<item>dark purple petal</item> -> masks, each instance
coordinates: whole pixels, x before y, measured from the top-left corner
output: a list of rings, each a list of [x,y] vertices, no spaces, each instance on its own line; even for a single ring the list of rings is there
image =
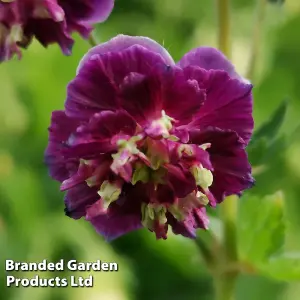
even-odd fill
[[[138,73],[131,73],[125,77],[121,87],[120,95],[122,108],[126,110],[129,114],[133,116],[136,121],[142,126],[161,116],[161,103],[159,102],[160,98],[157,94],[159,91],[157,87],[160,83],[154,78],[150,78]]]
[[[79,165],[78,170],[74,175],[67,179],[63,181],[60,190],[62,191],[67,190],[71,188],[88,180],[92,186],[96,186],[100,187],[103,181],[108,177],[111,163],[112,159],[110,155],[105,154],[100,156],[97,160],[94,160],[82,163]]]
[[[112,11],[114,6],[114,0],[88,0],[90,1],[82,0],[73,0],[71,1],[61,1],[61,5],[65,12],[68,18],[72,20],[76,20],[78,22],[85,22],[89,24],[94,23],[102,22],[106,20]]]
[[[200,208],[196,208],[190,211],[190,212],[185,218],[183,221],[179,221],[175,219],[173,215],[169,214],[167,215],[168,219],[168,224],[170,224],[172,228],[173,233],[175,234],[179,234],[185,237],[192,238],[196,238],[196,230],[197,228],[208,229],[208,216],[206,215],[206,211],[204,207]]]
[[[138,45],[146,49],[150,52],[158,54],[161,58],[164,64],[169,65],[173,65],[174,61],[166,49],[152,39],[145,37],[137,37],[122,35],[118,35],[109,41],[101,44],[93,48],[84,56],[79,65],[77,71],[79,71],[82,67],[89,59],[95,55],[102,55],[111,52],[120,52],[132,46]]]
[[[79,138],[89,137],[91,139],[100,141],[108,138],[110,139],[116,135],[123,136],[127,136],[131,137],[135,133],[136,129],[136,124],[129,114],[124,111],[115,111],[117,112],[109,111],[103,111],[93,115],[90,120],[88,124],[84,125],[77,129],[77,134]]]
[[[174,192],[174,191],[170,186],[166,185],[161,185],[161,184],[157,186],[157,188],[155,198],[160,204],[169,204],[167,205],[174,203],[176,198]]]
[[[186,196],[193,191],[196,190],[196,185],[195,180],[193,176],[189,171],[184,169],[179,166],[168,164],[166,164],[166,168],[168,172],[166,178],[172,187],[175,193],[175,194],[178,198],[182,198]]]
[[[34,36],[45,48],[49,45],[57,42],[60,46],[62,50],[65,55],[70,55],[73,47],[74,41],[71,36],[67,29],[67,25],[65,21],[57,22],[51,19],[33,18],[26,23],[26,25],[24,28],[24,35],[28,38],[26,39],[30,39]]]
[[[116,238],[129,232],[137,229],[142,228],[141,219],[141,202],[148,202],[147,196],[145,192],[147,189],[145,185],[138,183],[134,186],[127,184],[124,185],[119,199],[110,205],[107,214],[101,215],[91,219],[90,221],[93,225],[98,233],[105,237],[106,240],[110,241]]]
[[[223,201],[224,197],[235,194],[240,195],[242,191],[253,186],[254,181],[251,175],[251,165],[249,164],[244,142],[235,132],[222,130],[217,128],[209,128],[203,131],[197,130],[190,132],[190,141],[193,143],[197,143],[201,144],[206,143],[211,143],[211,147],[207,151],[209,152],[211,161],[214,169],[213,174],[213,183],[210,189],[210,191],[219,203]]]
[[[27,6],[27,8],[32,10],[32,14],[31,17],[36,18],[40,18],[40,19],[46,16],[56,22],[61,22],[63,21],[65,17],[65,13],[62,7],[59,5],[57,0],[45,0],[43,1],[44,7],[38,5],[31,0],[32,1],[27,1]],[[31,5],[28,3],[31,2]],[[26,1],[22,1],[25,2],[26,2]]]
[[[176,128],[176,127],[172,129],[170,133],[178,138],[181,142],[185,144],[186,143],[189,141],[189,137],[188,130],[187,128]],[[184,125],[183,127],[185,127]]]
[[[91,177],[93,173],[93,169],[87,165],[86,164],[83,164],[79,165],[77,173],[74,174],[74,175],[67,179],[63,181],[60,190],[63,191],[67,190],[69,189],[84,182],[87,178]]]
[[[21,56],[21,52],[18,44],[22,39],[22,29],[20,25],[21,20],[18,11],[18,3],[15,1],[8,3],[0,1],[0,62],[10,59],[16,54],[20,60]]]
[[[205,99],[205,95],[204,91],[200,89],[197,81],[192,79],[186,78],[186,74],[180,69],[176,67],[171,67],[161,71],[163,72],[159,75],[161,75],[162,88],[162,99],[163,103],[162,105],[163,109],[167,115],[173,118],[177,121],[176,124],[178,126],[185,124],[192,120],[193,116],[198,112],[203,103]]]
[[[98,57],[88,62],[76,77],[68,86],[67,91],[67,99],[65,105],[66,113],[67,115],[82,119],[88,119],[97,112],[104,110],[114,110],[118,107],[117,100],[117,86],[112,81],[106,71],[100,57]]]
[[[236,79],[232,79],[223,71],[210,71],[206,74],[202,69],[189,68],[189,71],[193,71],[194,76],[199,78],[202,77],[202,81],[201,85],[205,86],[207,95],[206,100],[200,110],[195,119],[189,126],[191,128],[204,128],[210,126],[218,127],[222,129],[231,130],[235,131],[248,143],[251,137],[254,125],[252,114],[252,85],[243,82]]]
[[[98,217],[92,218],[90,222],[95,228],[98,233],[103,236],[108,242],[132,231],[142,228],[141,220],[139,215],[117,215],[110,217],[107,215],[99,215]]]
[[[113,112],[111,111],[102,111],[101,113],[97,113],[93,115],[88,124],[83,125],[77,128],[76,132],[72,134],[68,140],[67,145],[70,146],[63,151],[64,156],[68,158],[77,158],[90,159],[98,156],[102,154],[118,150],[116,143],[119,138],[130,137],[135,133],[136,124],[126,112],[122,111]]]
[[[79,160],[75,159],[67,159],[63,156],[62,151],[67,148],[66,144],[69,137],[72,132],[76,130],[78,123],[76,120],[70,118],[65,115],[64,111],[53,111],[51,121],[51,125],[49,128],[49,142],[45,152],[45,161],[49,168],[50,176],[57,180],[61,182],[66,179],[77,171]]]
[[[96,217],[104,215],[107,213],[107,209],[105,206],[105,205],[104,201],[100,198],[100,199],[90,206],[89,205],[86,209],[86,215],[85,217],[87,221],[89,221]]]
[[[79,184],[68,190],[65,196],[65,203],[66,207],[65,209],[66,215],[72,218],[77,219],[78,219],[86,215],[86,208],[90,206],[96,202],[99,198],[99,196],[97,192],[99,188],[88,187],[86,183],[85,182],[80,184]]]
[[[177,64],[179,67],[184,68],[190,66],[197,66],[206,70],[222,70],[227,72],[231,78],[241,78],[236,72],[234,67],[230,61],[226,57],[224,54],[215,48],[209,47],[200,47],[192,50],[185,54]]]
[[[88,160],[98,158],[98,156],[106,153],[110,153],[116,151],[116,145],[112,145],[108,139],[107,140],[97,141],[80,141],[80,143],[73,144],[71,147],[64,148],[61,152],[65,159],[75,159],[79,160],[80,158],[83,159]]]
[[[196,223],[196,227],[199,228],[206,229],[206,231],[209,227],[209,218],[207,214],[206,215],[206,211],[205,207],[200,207],[202,208],[195,208],[193,211],[194,216]]]
[[[114,160],[111,166],[111,170],[117,175],[118,175],[127,182],[131,182],[133,170],[132,163],[138,159],[134,156],[133,156],[131,152],[126,149],[121,152],[117,154],[115,158],[114,156]]]
[[[181,69],[174,67],[168,67],[164,66],[156,69],[148,76],[142,75],[138,73],[130,73],[124,80],[121,90],[121,106],[133,116],[142,126],[152,121],[159,120],[162,116],[162,110],[169,117],[174,118],[177,126],[188,123],[202,106],[204,100],[205,94],[199,87],[196,80],[187,79],[185,74]],[[156,131],[159,132],[159,128],[148,128],[147,133],[152,136]]]
[[[162,239],[166,240],[167,239],[168,225],[169,224],[162,224],[155,220],[153,226],[153,230],[149,230],[155,233],[157,241],[158,239]]]
[[[136,45],[126,49],[121,52],[111,52],[100,55],[95,55],[83,65],[75,79],[70,84],[68,88],[68,97],[65,105],[67,114],[71,116],[74,115],[81,118],[85,118],[100,110],[115,109],[119,108],[118,95],[120,89],[124,89],[124,85],[130,87],[135,84],[136,80],[140,81],[139,76],[134,76],[129,74],[137,74],[146,75],[151,73],[157,66],[161,67],[164,63],[163,59],[159,54],[152,52],[141,46]],[[141,97],[140,101],[144,101]]]
[[[213,170],[213,167],[211,163],[209,153],[205,150],[204,150],[197,145],[190,145],[187,147],[190,147],[191,153],[183,151],[181,152],[181,156],[183,160],[183,163],[185,163],[190,166],[195,165],[193,164],[197,165],[201,164],[204,168],[209,170]]]

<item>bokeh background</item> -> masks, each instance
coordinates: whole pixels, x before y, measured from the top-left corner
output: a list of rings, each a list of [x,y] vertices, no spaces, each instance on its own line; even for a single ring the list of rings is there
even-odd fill
[[[8,300],[74,300],[79,299],[128,300],[192,300],[196,299],[207,300],[213,299],[213,287],[211,278],[202,261],[196,245],[192,241],[170,234],[168,241],[156,241],[154,235],[145,230],[132,233],[109,244],[94,232],[93,228],[83,220],[75,221],[64,216],[63,194],[59,190],[59,184],[50,179],[43,161],[43,153],[46,146],[51,111],[63,108],[67,84],[75,75],[75,70],[80,59],[89,48],[88,43],[77,36],[72,57],[64,57],[56,45],[44,50],[36,41],[25,53],[21,61],[14,60],[0,65],[0,268],[4,269],[4,260],[9,258],[18,261],[39,261],[46,258],[51,261],[74,258],[82,262],[100,260],[119,263],[119,271],[110,273],[100,272],[94,274],[94,289],[59,288],[4,288],[5,273],[0,273],[0,298]],[[252,77],[254,84],[254,114],[257,128],[268,119],[285,98],[289,98],[287,115],[281,130],[281,150],[269,155],[267,168],[256,177],[257,184],[253,192],[257,197],[283,189],[285,196],[285,208],[288,221],[285,249],[295,252],[300,250],[299,230],[300,226],[300,133],[298,129],[300,119],[300,0],[287,0],[284,5],[275,4],[273,0],[266,7],[264,24],[258,30],[260,36],[256,69]],[[119,33],[149,36],[164,45],[177,61],[189,49],[202,45],[217,46],[217,27],[214,0],[116,0],[115,9],[107,22],[96,27],[95,36],[102,43]],[[253,31],[258,22],[255,16],[256,3],[252,0],[233,0],[232,5],[232,23],[233,61],[238,71],[245,76],[249,72]],[[238,300],[299,300],[300,285],[297,281],[281,282],[260,274],[240,276],[236,291]],[[49,273],[41,273],[45,277],[54,276]],[[257,221],[254,214],[253,225]]]

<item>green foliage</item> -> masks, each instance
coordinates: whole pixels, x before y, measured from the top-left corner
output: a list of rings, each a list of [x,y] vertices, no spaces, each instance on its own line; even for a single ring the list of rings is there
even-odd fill
[[[300,252],[295,253],[291,253],[287,252],[280,255],[274,256],[270,258],[266,264],[260,266],[260,271],[264,274],[268,276],[277,280],[284,281],[300,281]]]
[[[284,100],[282,103],[273,114],[270,119],[257,130],[254,133],[252,139],[252,143],[255,143],[254,144],[260,139],[264,138],[271,141],[275,138],[279,131],[284,120],[288,105],[288,101]]]
[[[284,141],[282,137],[278,137],[278,134],[284,121],[288,105],[288,101],[284,100],[282,103],[273,114],[268,121],[255,131],[247,149],[249,156],[250,161],[253,166],[259,166],[266,163],[271,157],[273,159],[284,150],[285,146]]]
[[[260,263],[265,261],[272,255],[280,250],[284,243],[284,228],[285,230],[283,207],[283,197],[281,192],[278,192],[272,196],[268,196],[262,199],[258,197],[252,197],[250,196],[240,200],[239,216],[239,242],[241,258],[244,260],[248,260],[253,263]]]
[[[240,256],[242,261],[248,263],[258,272],[275,279],[284,281],[293,280],[300,280],[300,257],[299,253],[292,255],[285,252],[284,247],[287,222],[284,211],[284,198],[282,192],[278,192],[262,199],[260,197],[250,196],[241,199],[239,210],[238,235],[238,239]]]

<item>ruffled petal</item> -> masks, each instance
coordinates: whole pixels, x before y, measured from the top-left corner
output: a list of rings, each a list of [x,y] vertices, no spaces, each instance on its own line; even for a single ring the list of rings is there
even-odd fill
[[[136,124],[130,116],[126,112],[122,111],[113,112],[111,111],[101,111],[103,112],[94,114],[88,123],[77,128],[76,132],[70,136],[67,142],[68,147],[63,151],[63,155],[68,158],[75,157],[86,159],[90,159],[104,153],[107,153],[118,150],[116,143],[119,138],[121,139],[128,136],[132,136],[136,129]]]
[[[107,215],[99,215],[96,217],[91,219],[91,223],[99,234],[103,236],[107,241],[113,240],[125,234],[138,229],[142,228],[140,217],[139,215],[116,215],[111,217]]]
[[[107,213],[105,214],[100,213],[99,215],[89,220],[95,228],[98,233],[103,236],[108,241],[118,238],[118,237],[136,229],[142,228],[141,219],[141,202],[147,202],[148,200],[147,196],[145,192],[145,185],[138,183],[134,186],[129,184],[125,184],[119,199],[111,204]]]
[[[81,126],[77,129],[76,135],[72,138],[76,140],[77,136],[79,140],[94,141],[100,141],[113,138],[115,135],[126,136],[131,136],[135,134],[136,128],[136,124],[129,114],[124,111],[103,111],[93,115],[90,119],[88,123]]]
[[[109,177],[110,173],[110,166],[112,162],[111,155],[105,154],[100,156],[95,160],[91,160],[87,162],[81,162],[76,173],[67,179],[62,182],[60,189],[62,191],[68,190],[84,182],[88,182],[90,186],[96,186],[100,187],[100,186],[105,179]]]
[[[196,229],[200,228],[204,229],[208,229],[209,220],[204,207],[200,207],[202,208],[196,208],[192,209],[188,215],[187,215],[183,221],[179,221],[175,219],[173,215],[169,214],[167,215],[168,219],[168,223],[171,225],[173,233],[178,235],[179,234],[185,237],[192,238],[196,238]]]
[[[26,24],[24,28],[24,34],[28,40],[34,36],[45,48],[49,45],[57,42],[60,46],[62,50],[65,55],[69,55],[71,54],[74,41],[68,31],[66,21],[64,20],[60,22],[56,22],[52,19],[40,18],[31,18]]]
[[[141,126],[145,126],[148,123],[157,118],[161,117],[161,110],[159,106],[161,107],[161,103],[159,103],[159,97],[157,94],[158,90],[159,82],[152,78],[149,78],[144,75],[137,73],[132,72],[127,76],[125,77],[123,82],[121,86],[120,96],[121,103],[121,107],[127,111]]]
[[[251,165],[249,164],[244,142],[235,132],[222,130],[217,128],[207,128],[205,131],[197,130],[190,132],[190,142],[200,144],[207,143],[211,143],[211,147],[207,151],[209,152],[211,161],[214,169],[213,174],[213,181],[212,185],[209,189],[212,194],[217,201],[219,203],[223,201],[224,197],[235,194],[240,195],[244,190],[253,186],[254,180],[251,174]]]
[[[168,172],[166,178],[172,187],[174,191],[176,196],[179,198],[183,198],[193,191],[196,190],[196,185],[195,180],[193,176],[189,171],[184,169],[179,166],[168,164],[166,164],[166,168]]]
[[[205,95],[204,90],[201,90],[197,81],[186,77],[186,73],[179,68],[175,67],[170,67],[163,70],[160,75],[161,77],[160,79],[162,83],[162,105],[163,109],[167,115],[175,119],[176,126],[178,126],[188,123],[198,111],[203,104],[205,99]]]
[[[160,204],[172,204],[174,203],[176,199],[174,191],[171,187],[167,185],[163,185],[159,184],[157,187],[155,198]]]
[[[177,64],[182,68],[190,66],[197,66],[206,70],[222,70],[228,73],[231,78],[241,78],[236,72],[234,67],[232,64],[222,52],[215,48],[209,47],[200,47],[192,50],[185,54]]]
[[[225,71],[206,71],[192,67],[188,67],[186,71],[193,78],[199,82],[199,85],[206,88],[206,99],[198,114],[195,116],[195,120],[188,126],[191,128],[204,128],[208,126],[218,127],[222,129],[235,131],[248,143],[251,137],[254,125],[252,114],[253,103],[252,98],[252,85],[240,81],[236,79],[231,79]]]
[[[164,66],[154,70],[148,77],[139,73],[130,73],[124,80],[121,87],[121,106],[127,111],[143,126],[147,124],[153,128],[148,128],[147,133],[154,133],[160,131],[160,125],[155,123],[151,125],[151,121],[157,121],[162,118],[162,111],[169,117],[173,118],[177,126],[189,123],[202,105],[205,98],[205,93],[199,87],[197,81],[186,78],[185,74],[181,69],[174,67],[168,67]]]
[[[113,110],[118,107],[117,100],[117,88],[111,80],[105,69],[100,56],[85,64],[84,68],[82,68],[79,74],[69,84],[67,90],[67,99],[65,104],[66,114],[84,120],[89,119],[94,114],[103,110]]]
[[[9,2],[0,1],[0,62],[10,59],[16,54],[20,60],[21,56],[21,52],[19,48],[19,43],[22,39],[22,31],[21,22],[19,14],[18,4],[17,1]]]
[[[61,5],[69,18],[75,19],[77,22],[96,23],[105,21],[108,17],[112,11],[114,6],[114,0],[88,0],[90,1],[82,0],[73,0],[71,1],[62,1]]]
[[[84,182],[82,183],[77,185],[67,191],[64,199],[66,207],[65,210],[66,215],[74,219],[78,219],[86,215],[86,209],[93,204],[99,199],[99,196],[97,192],[98,188],[94,187],[90,187]]]
[[[67,141],[69,138],[71,133],[75,131],[79,123],[74,119],[70,118],[66,116],[64,111],[53,111],[51,121],[51,125],[49,128],[49,142],[47,147],[45,151],[45,161],[49,168],[50,176],[57,180],[61,182],[66,179],[77,171],[79,163],[79,159],[67,159],[63,156],[62,151],[67,148]]]
[[[67,115],[73,116],[74,115],[81,118],[86,118],[92,113],[106,109],[117,109],[119,106],[117,95],[124,84],[135,85],[136,81],[140,82],[139,78],[130,74],[150,75],[157,66],[161,67],[164,63],[163,59],[160,55],[145,48],[139,45],[135,45],[120,52],[111,52],[104,54],[99,54],[95,55],[83,65],[75,79],[69,84],[67,101],[65,106]],[[144,99],[138,99],[141,101]]]
[[[146,49],[150,52],[155,53],[160,56],[165,65],[173,65],[174,61],[166,49],[159,44],[153,40],[147,37],[138,37],[123,35],[118,35],[107,42],[99,45],[89,50],[89,52],[84,56],[79,65],[77,71],[78,72],[82,67],[89,59],[95,55],[102,55],[111,52],[118,52],[123,51],[128,48],[138,45]]]
[[[86,21],[90,23],[91,22],[93,23],[104,22],[108,17],[112,11],[114,7],[114,0],[100,0],[102,1],[97,0],[93,0],[91,1],[92,3],[93,11]]]

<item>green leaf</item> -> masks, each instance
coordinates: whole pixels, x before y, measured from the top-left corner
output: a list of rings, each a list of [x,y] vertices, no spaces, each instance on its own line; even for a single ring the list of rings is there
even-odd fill
[[[249,145],[247,150],[250,162],[253,166],[257,166],[261,164],[266,153],[268,148],[268,143],[266,139],[267,138],[262,138],[258,140],[257,140],[255,144],[253,145]]]
[[[281,249],[284,243],[284,232],[285,228],[283,206],[283,196],[282,192],[278,192],[273,195],[269,196],[262,199],[258,197],[241,198],[239,208],[238,233],[239,249],[241,258],[246,261],[256,264],[267,261],[269,257],[278,253]]]
[[[262,273],[277,280],[284,281],[289,281],[300,280],[300,253],[285,253],[277,256],[271,257],[267,263],[263,265],[259,268]]]
[[[265,123],[255,132],[253,136],[250,144],[255,142],[263,138],[265,138],[269,141],[271,141],[275,138],[279,131],[283,123],[285,115],[287,110],[288,102],[287,100],[284,100],[280,106],[278,108],[272,115],[270,120]]]
[[[282,137],[277,137],[278,134],[285,117],[288,103],[288,101],[286,100],[282,102],[282,103],[274,113],[269,121],[263,124],[254,134],[251,140],[247,149],[250,161],[253,166],[258,166],[266,163],[278,157],[282,152],[285,148],[285,142]]]

